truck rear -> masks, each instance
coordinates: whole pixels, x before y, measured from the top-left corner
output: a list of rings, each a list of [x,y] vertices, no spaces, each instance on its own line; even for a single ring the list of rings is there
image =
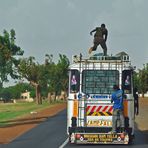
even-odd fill
[[[127,144],[131,141],[134,134],[134,99],[132,94],[133,86],[132,78],[133,68],[130,61],[129,57],[126,53],[121,55],[113,56],[102,56],[99,54],[94,55],[88,59],[83,59],[81,55],[73,57],[73,62],[70,66],[69,77],[69,93],[68,98],[67,121],[67,130],[69,137],[70,143],[83,144]],[[117,129],[117,133],[111,133],[112,127],[113,105],[111,102],[111,95],[113,91],[113,84],[118,84],[124,91],[124,110],[125,126],[126,132],[121,132],[120,127],[120,123],[118,119],[117,125],[118,125]],[[129,83],[127,86],[126,82],[127,77]]]

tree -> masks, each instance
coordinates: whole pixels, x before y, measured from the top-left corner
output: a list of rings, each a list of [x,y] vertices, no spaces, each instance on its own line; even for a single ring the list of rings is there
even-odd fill
[[[60,58],[57,64],[50,65],[49,74],[49,89],[50,91],[55,93],[56,96],[59,92],[60,94],[62,90],[65,91],[67,91],[68,83],[68,72],[69,62],[68,58],[64,55],[59,54],[59,58]]]
[[[47,93],[45,94],[49,96],[49,92],[52,93],[56,92],[55,91],[55,83],[56,83],[55,81],[56,77],[55,79],[56,71],[56,65],[53,61],[53,56],[52,54],[48,55],[50,54],[46,54],[45,57],[45,62],[44,66],[45,64],[44,71],[44,78],[42,82],[43,87],[42,87],[44,90],[44,94]],[[50,98],[49,100],[51,101]]]
[[[9,88],[1,88],[0,93],[0,98],[4,100],[4,102],[7,102],[13,98],[11,89]]]
[[[60,89],[64,91],[66,91],[68,87],[68,68],[70,63],[68,58],[64,55],[59,54],[61,55],[59,55],[60,58],[57,65],[57,71],[58,71],[57,75],[59,76],[60,80],[60,86],[61,88]]]
[[[19,61],[18,56],[22,56],[24,52],[20,47],[15,44],[15,31],[12,29],[9,34],[5,29],[2,36],[1,34],[0,37],[0,88],[3,87],[3,83],[6,82],[8,82],[8,76],[9,76],[14,79],[17,79],[19,77],[17,73],[17,67],[19,63]]]
[[[36,93],[36,98],[37,104],[42,104],[41,93],[41,89],[40,82],[42,78],[42,71],[41,73],[42,66],[35,62],[35,58],[34,57],[30,57],[28,58],[24,58],[20,60],[20,63],[18,67],[18,71],[21,76],[21,77],[26,78],[35,89]]]
[[[146,65],[145,63],[143,69],[139,69],[138,72],[134,73],[134,86],[138,88],[139,92],[142,93],[142,97],[144,97],[144,92],[145,94],[148,90],[148,62]]]
[[[27,83],[19,83],[14,86],[11,86],[13,95],[12,94],[14,100],[15,99],[20,99],[21,98],[21,94],[27,91],[28,92],[29,92],[33,91],[33,87],[29,86],[31,85]]]
[[[148,90],[148,63],[146,64],[144,64],[144,66],[142,70],[139,70],[139,82],[140,90],[142,94],[142,97],[144,97],[144,92],[145,94]]]
[[[26,92],[26,90],[32,92],[32,87],[30,87],[30,85],[26,83],[19,83],[14,86],[10,86],[5,88],[1,88],[0,91],[0,98],[4,99],[5,103],[6,102],[12,99],[20,99],[21,95],[21,93]]]
[[[139,73],[135,71],[134,70],[133,79],[134,88],[138,88],[136,89],[140,90],[140,86],[139,88],[140,85],[138,84],[140,84]]]

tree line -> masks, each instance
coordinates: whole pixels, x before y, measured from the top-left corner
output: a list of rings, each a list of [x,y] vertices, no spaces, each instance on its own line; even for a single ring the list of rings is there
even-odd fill
[[[42,104],[42,99],[41,95],[46,97],[48,92],[54,92],[55,94],[56,95],[62,91],[67,91],[68,83],[68,74],[69,60],[65,55],[59,54],[59,58],[57,63],[56,64],[53,60],[53,55],[51,54],[46,54],[45,56],[45,60],[43,64],[39,64],[35,59],[35,58],[31,56],[27,58],[23,58],[24,51],[20,47],[16,45],[15,41],[16,39],[15,35],[15,31],[12,29],[9,34],[5,29],[2,36],[1,34],[0,37],[0,98],[10,98],[11,93],[15,94],[15,96],[11,95],[13,97],[18,97],[20,93],[14,93],[18,87],[17,84],[15,87],[3,88],[3,86],[4,82],[8,82],[8,77],[10,77],[13,79],[20,80],[24,79],[28,81],[30,85],[31,87],[26,86],[20,91],[25,91],[24,89],[30,89],[34,88],[35,92],[36,100],[38,104]],[[12,93],[10,91],[12,89]]]

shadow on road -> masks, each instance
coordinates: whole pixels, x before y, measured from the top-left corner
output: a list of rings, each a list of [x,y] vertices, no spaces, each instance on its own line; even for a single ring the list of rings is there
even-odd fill
[[[143,145],[148,144],[148,130],[140,130],[136,122],[135,124],[135,137],[133,141],[134,145]]]

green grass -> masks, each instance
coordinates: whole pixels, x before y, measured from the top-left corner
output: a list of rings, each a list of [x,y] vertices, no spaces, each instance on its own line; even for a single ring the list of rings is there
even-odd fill
[[[0,125],[1,125],[5,124],[3,123],[13,119],[20,117],[22,117],[28,114],[30,114],[31,111],[38,111],[49,107],[55,104],[60,103],[62,102],[55,102],[51,104],[50,105],[47,101],[43,101],[43,104],[39,105],[38,105],[34,102],[26,102],[12,103],[8,103],[0,104]]]

